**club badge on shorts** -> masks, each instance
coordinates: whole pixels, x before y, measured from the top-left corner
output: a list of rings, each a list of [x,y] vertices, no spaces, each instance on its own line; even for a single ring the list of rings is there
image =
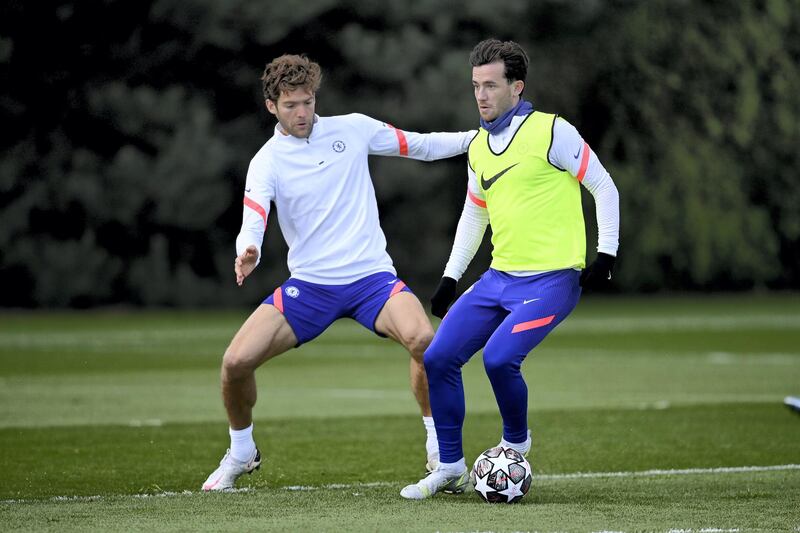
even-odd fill
[[[300,295],[300,291],[297,287],[293,286],[287,286],[284,291],[286,295],[292,298],[296,298]]]

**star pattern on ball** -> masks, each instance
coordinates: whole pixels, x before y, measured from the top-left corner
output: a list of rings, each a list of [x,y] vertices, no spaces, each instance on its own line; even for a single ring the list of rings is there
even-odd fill
[[[519,483],[515,483],[509,478],[507,489],[497,492],[506,496],[507,502],[511,502],[518,497],[522,497],[525,493],[521,489],[522,484],[524,483],[525,479],[522,479]]]
[[[494,489],[487,484],[489,477],[488,473],[487,475],[481,478],[476,478],[475,485],[475,490],[481,493],[484,499],[488,498],[488,492],[494,492]]]
[[[520,462],[516,459],[511,459],[507,457],[505,453],[501,453],[497,458],[490,458],[489,460],[493,466],[490,474],[495,472],[501,470],[508,474],[509,471],[509,465]]]

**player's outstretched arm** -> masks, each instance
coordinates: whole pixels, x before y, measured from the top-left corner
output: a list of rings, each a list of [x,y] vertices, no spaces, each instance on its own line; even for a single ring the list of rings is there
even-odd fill
[[[237,285],[242,286],[244,280],[254,270],[259,258],[259,252],[255,245],[251,245],[246,248],[242,254],[236,257],[235,262],[235,272]]]
[[[368,132],[369,155],[400,156],[419,160],[430,161],[452,157],[465,153],[478,130],[459,132],[444,132],[422,133],[402,130],[387,123],[381,122],[361,114],[353,114],[350,119],[357,122],[363,131]]]
[[[407,156],[413,159],[428,161],[432,161],[452,157],[466,152],[470,143],[477,133],[476,129],[464,132],[438,132],[426,133],[404,132],[405,141],[407,148]]]

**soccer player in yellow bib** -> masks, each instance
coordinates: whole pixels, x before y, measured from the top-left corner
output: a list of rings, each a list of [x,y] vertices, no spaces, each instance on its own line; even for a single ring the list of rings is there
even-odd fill
[[[462,448],[462,430],[465,414],[461,367],[483,347],[484,366],[494,391],[504,425],[500,444],[527,455],[532,444],[527,420],[528,390],[520,369],[525,356],[576,307],[582,288],[610,281],[618,246],[619,220],[618,192],[610,176],[574,127],[556,115],[535,111],[532,104],[522,98],[529,57],[516,42],[491,39],[479,43],[471,52],[472,81],[482,126],[468,148],[469,163],[467,196],[445,273],[431,301],[433,314],[444,318],[424,356],[432,411],[439,444],[440,465],[416,484],[406,486],[400,493],[406,499],[424,499],[440,491],[461,493],[468,484],[468,472]],[[493,258],[490,269],[447,310],[456,293],[456,284],[477,251],[488,224],[492,227]],[[581,184],[595,197],[598,226],[598,256],[587,269],[585,232],[580,193]],[[518,491],[522,488],[509,479],[507,491]]]

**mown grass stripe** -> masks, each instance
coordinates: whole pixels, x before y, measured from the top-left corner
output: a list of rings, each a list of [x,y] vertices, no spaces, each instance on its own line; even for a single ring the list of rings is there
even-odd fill
[[[800,470],[800,464],[786,464],[782,465],[723,467],[678,469],[657,469],[642,471],[599,472],[584,472],[553,474],[537,474],[534,479],[551,481],[595,478],[656,477],[711,474],[725,474],[748,473],[779,471]],[[146,493],[129,495],[125,494],[111,495],[71,496],[55,496],[44,501],[53,502],[82,502],[99,501],[111,498],[129,497],[138,498],[155,498],[181,496],[191,496],[205,493],[186,490],[180,492],[168,491],[150,494]],[[344,490],[400,486],[403,482],[376,481],[376,482],[341,484],[337,483],[314,486],[297,485],[280,487],[276,490],[293,491]],[[39,502],[44,500],[31,499],[11,499],[9,500],[0,500],[0,504],[22,504]],[[257,492],[252,488],[242,488],[225,491],[229,493],[238,493]]]

